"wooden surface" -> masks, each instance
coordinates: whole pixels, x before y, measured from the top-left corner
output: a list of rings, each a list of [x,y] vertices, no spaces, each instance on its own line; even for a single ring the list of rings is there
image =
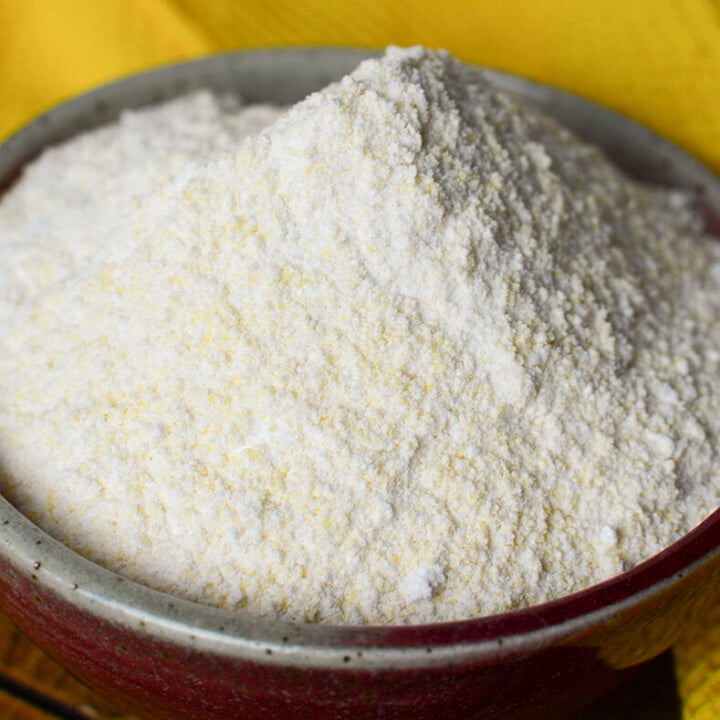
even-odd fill
[[[47,656],[13,625],[5,615],[0,612],[0,720],[136,720],[135,716],[127,714],[78,682]],[[680,720],[679,706],[675,690],[674,672],[671,654],[667,653],[640,670],[633,679],[592,707],[584,711],[570,720]]]

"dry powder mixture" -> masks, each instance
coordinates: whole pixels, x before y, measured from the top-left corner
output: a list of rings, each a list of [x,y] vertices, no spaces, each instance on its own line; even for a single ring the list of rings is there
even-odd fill
[[[0,209],[0,451],[3,492],[51,534],[107,567],[172,594],[267,616],[335,623],[408,623],[455,619],[498,612],[567,594],[620,572],[662,549],[703,519],[719,502],[720,249],[702,230],[683,195],[641,187],[622,176],[594,149],[443,53],[393,49],[284,113],[202,93],[138,113],[46,153],[4,198]]]

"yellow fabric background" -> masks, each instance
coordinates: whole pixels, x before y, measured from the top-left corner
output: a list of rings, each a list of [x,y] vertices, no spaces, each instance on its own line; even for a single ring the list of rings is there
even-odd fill
[[[325,0],[0,0],[0,139],[49,106],[96,85],[147,67],[224,49],[292,45],[343,45],[378,47],[391,43],[445,47],[463,59],[516,72],[563,87],[604,103],[651,126],[720,171],[720,0],[442,0],[359,0],[333,3]]]
[[[442,0],[361,0],[331,3],[325,0],[0,0],[0,139],[52,105],[99,84],[151,66],[226,49],[297,45],[381,47],[389,43],[447,48],[463,59],[525,75],[587,96],[635,118],[677,142],[720,173],[720,0]],[[676,651],[679,686],[686,720],[714,720],[720,717],[720,608],[716,614],[690,630]]]

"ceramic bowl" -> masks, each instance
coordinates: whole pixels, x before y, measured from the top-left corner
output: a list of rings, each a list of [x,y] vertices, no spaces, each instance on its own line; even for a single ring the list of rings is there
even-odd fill
[[[51,538],[0,497],[0,604],[26,634],[79,678],[127,708],[152,719],[242,718],[246,720],[364,718],[458,720],[465,718],[555,718],[592,700],[642,663],[673,645],[687,622],[702,615],[720,595],[720,511],[662,553],[618,577],[569,597],[511,613],[460,622],[402,627],[342,627],[292,624],[258,619],[177,599],[131,582],[86,560]],[[199,87],[239,92],[249,101],[293,102],[351,70],[368,52],[337,50],[287,50],[229,54],[165,68],[108,85],[54,109],[27,126],[0,147],[0,186],[10,184],[25,163],[47,146],[115,118],[121,110],[164,100]],[[495,71],[490,76],[507,90],[529,98],[597,145],[630,172],[652,182],[693,189],[712,223],[710,208],[720,208],[720,181],[692,158],[637,124],[574,96]]]

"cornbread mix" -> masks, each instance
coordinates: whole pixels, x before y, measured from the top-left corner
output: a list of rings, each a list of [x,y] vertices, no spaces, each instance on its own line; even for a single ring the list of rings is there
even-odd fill
[[[596,150],[444,53],[390,48],[383,59],[363,62],[352,74],[291,108],[244,107],[231,98],[198,93],[155,108],[126,114],[121,121],[46,152],[0,201],[0,454],[3,493],[47,531],[91,559],[136,580],[182,597],[265,616],[332,623],[420,623],[492,614],[561,596],[617,574],[667,546],[716,509],[720,495],[720,397],[720,251],[680,193],[650,189],[625,178]]]

